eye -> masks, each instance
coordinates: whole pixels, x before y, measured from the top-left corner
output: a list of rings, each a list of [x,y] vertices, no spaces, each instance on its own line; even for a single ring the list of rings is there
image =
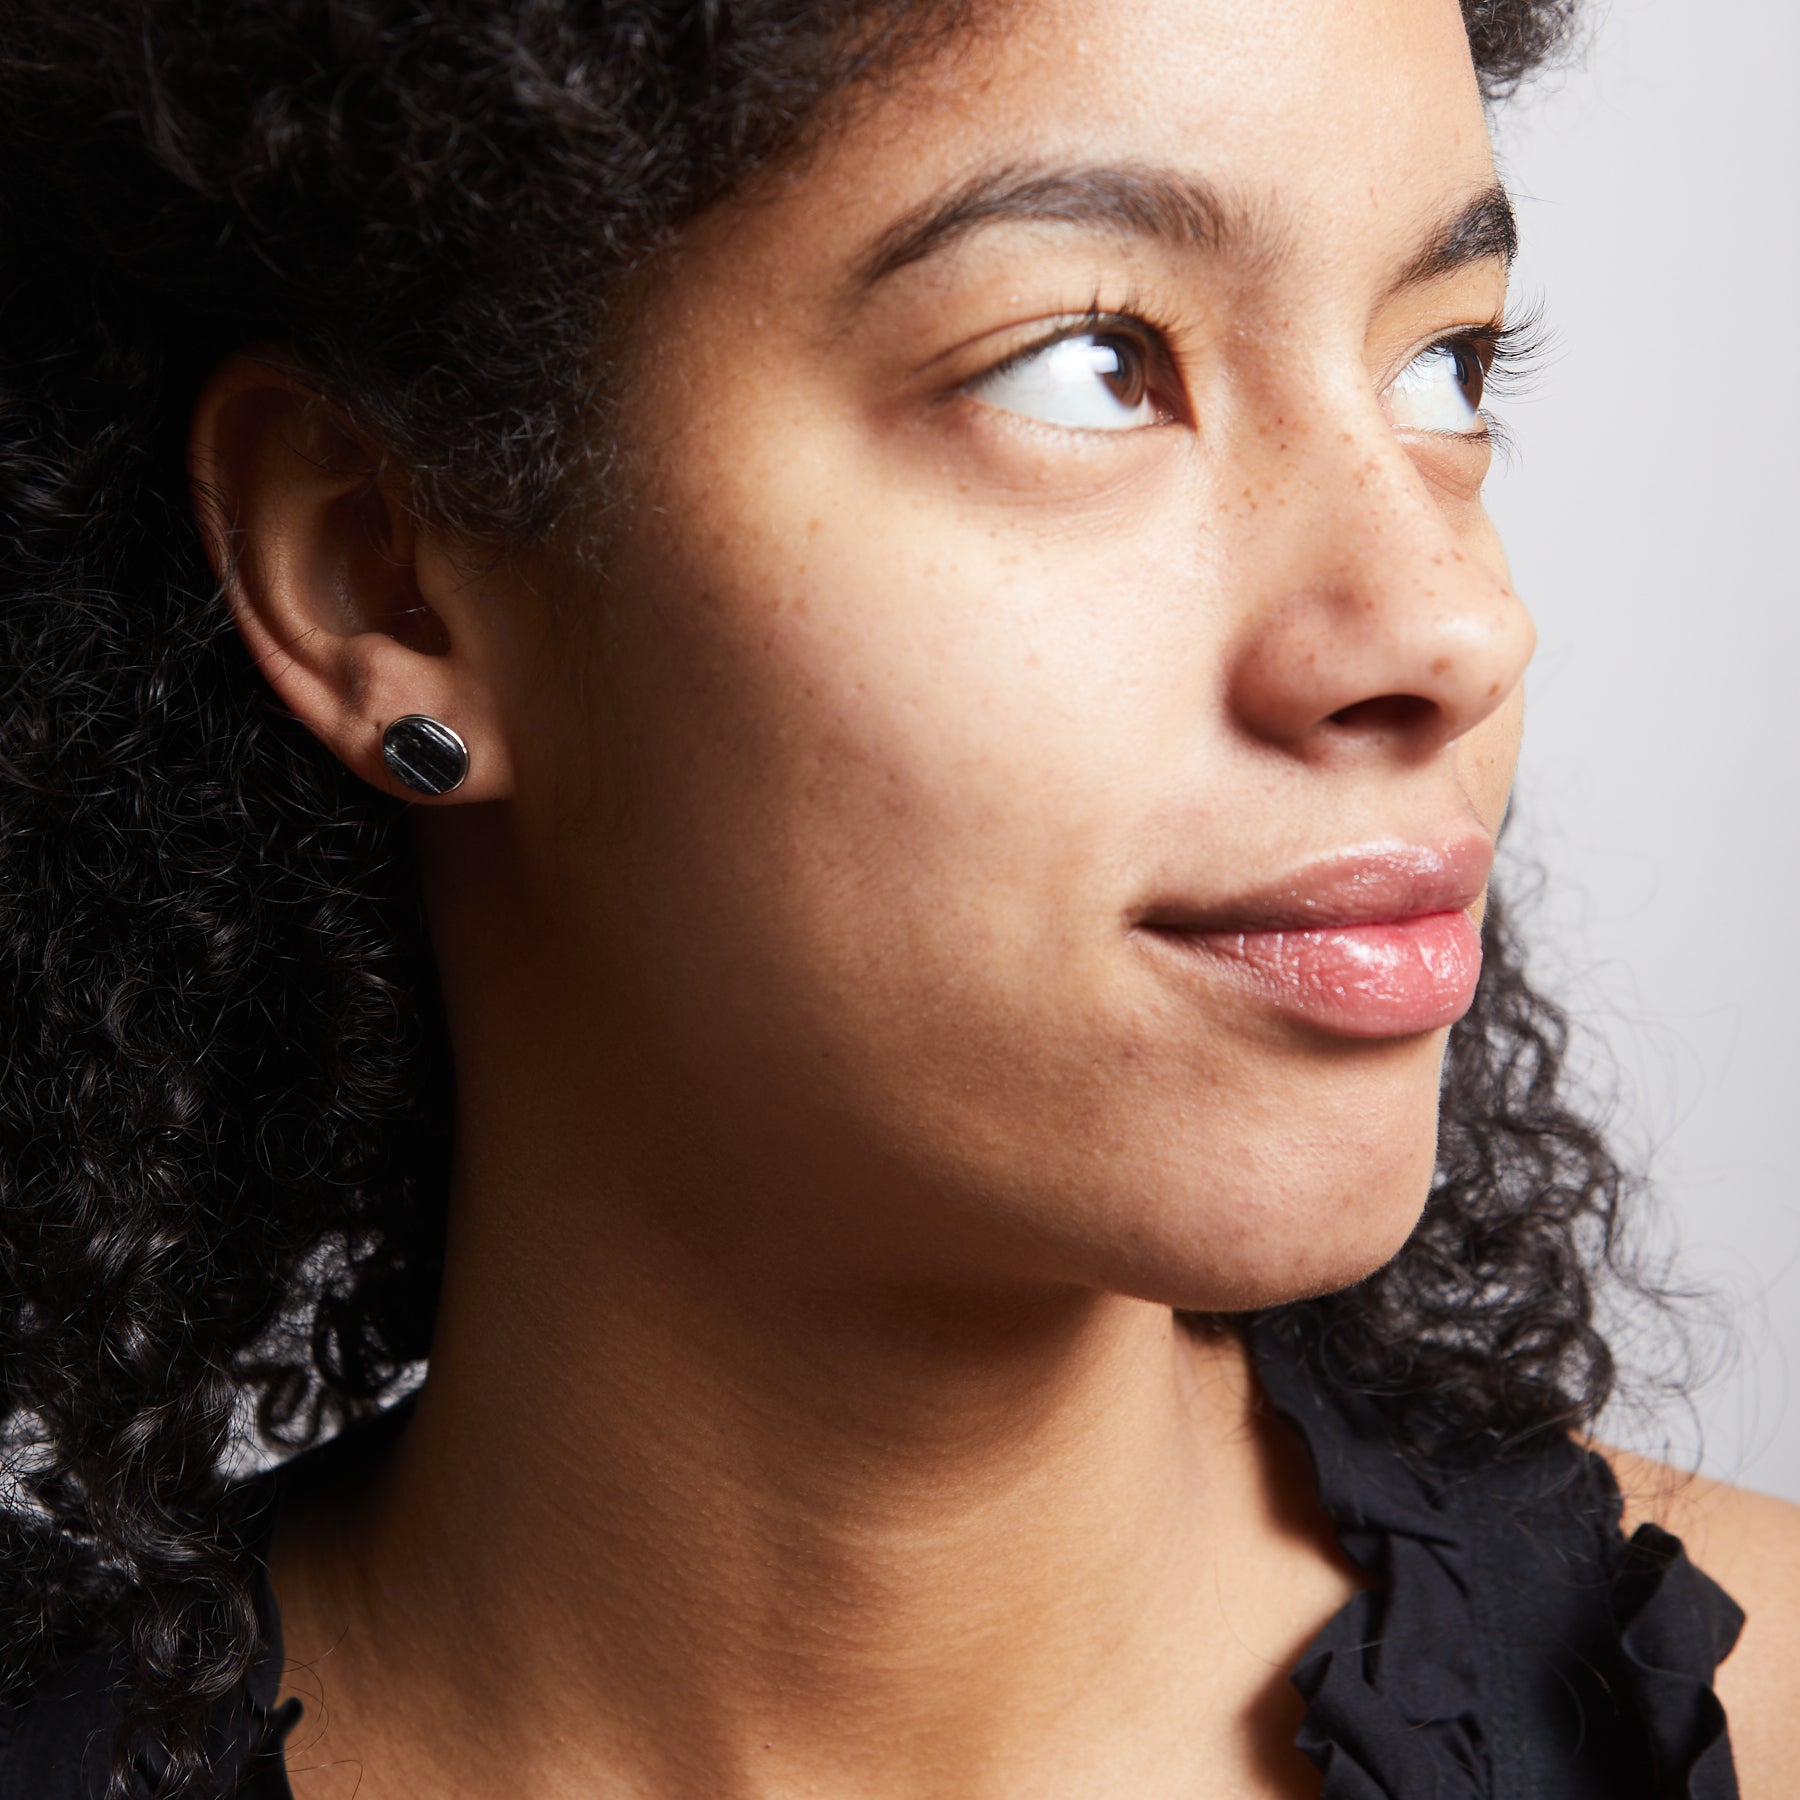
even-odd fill
[[[1388,387],[1386,398],[1390,415],[1397,428],[1477,437],[1487,430],[1480,409],[1486,372],[1484,361],[1473,344],[1465,340],[1440,343],[1423,351],[1408,364]]]
[[[1123,431],[1167,422],[1173,415],[1154,390],[1159,375],[1157,351],[1128,331],[1094,329],[1067,335],[1021,353],[968,385],[966,391],[981,403],[1050,424],[1080,430]]]

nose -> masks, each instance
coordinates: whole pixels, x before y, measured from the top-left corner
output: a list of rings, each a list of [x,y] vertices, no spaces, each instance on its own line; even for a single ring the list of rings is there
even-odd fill
[[[1311,457],[1305,469],[1289,464],[1280,533],[1256,532],[1247,539],[1240,572],[1249,604],[1228,677],[1233,711],[1248,732],[1307,760],[1340,762],[1372,755],[1420,761],[1479,725],[1512,695],[1535,648],[1535,628],[1506,575],[1491,529],[1470,500],[1442,506],[1397,440],[1389,436],[1343,457]],[[1252,524],[1269,519],[1264,506]]]

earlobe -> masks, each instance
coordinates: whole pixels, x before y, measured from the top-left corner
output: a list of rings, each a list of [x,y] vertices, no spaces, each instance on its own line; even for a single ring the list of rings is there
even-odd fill
[[[429,550],[401,485],[345,417],[281,354],[245,352],[226,359],[206,382],[191,416],[189,460],[193,504],[225,601],[259,668],[289,710],[360,778],[391,794],[443,803],[496,799],[511,791],[510,765],[496,696],[481,662],[482,633],[468,628],[469,586],[453,579],[454,559]],[[443,735],[430,749],[406,720],[429,719]]]

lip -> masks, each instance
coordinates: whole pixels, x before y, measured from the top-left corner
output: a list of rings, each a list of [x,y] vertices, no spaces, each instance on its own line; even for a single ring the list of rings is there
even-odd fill
[[[1484,892],[1494,855],[1487,837],[1471,833],[1437,845],[1388,840],[1325,856],[1249,893],[1218,903],[1170,899],[1151,903],[1136,920],[1136,930],[1150,943],[1183,959],[1178,967],[1246,989],[1288,1016],[1339,1035],[1369,1038],[1406,1036],[1447,1026],[1469,1010],[1481,968],[1480,938],[1470,911]]]

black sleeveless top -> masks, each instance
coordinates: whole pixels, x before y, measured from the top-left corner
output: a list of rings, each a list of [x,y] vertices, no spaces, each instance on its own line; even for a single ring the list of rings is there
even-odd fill
[[[1308,1708],[1297,1743],[1324,1773],[1324,1800],[1738,1800],[1724,1713],[1710,1681],[1743,1625],[1738,1606],[1686,1558],[1679,1540],[1647,1523],[1628,1541],[1619,1532],[1620,1496],[1606,1463],[1557,1435],[1528,1456],[1455,1478],[1427,1478],[1399,1460],[1372,1406],[1328,1397],[1273,1331],[1254,1328],[1250,1340],[1267,1402],[1304,1440],[1344,1551],[1375,1580],[1321,1630],[1291,1675]],[[0,1800],[99,1800],[120,1699],[115,1667],[99,1655],[42,1675],[26,1697],[0,1709]],[[301,1713],[298,1700],[276,1706],[282,1667],[279,1619],[265,1578],[261,1583],[268,1647],[218,1727],[222,1792],[238,1800],[292,1800],[281,1747]],[[342,1448],[331,1445],[248,1487],[266,1547],[282,1487]]]

